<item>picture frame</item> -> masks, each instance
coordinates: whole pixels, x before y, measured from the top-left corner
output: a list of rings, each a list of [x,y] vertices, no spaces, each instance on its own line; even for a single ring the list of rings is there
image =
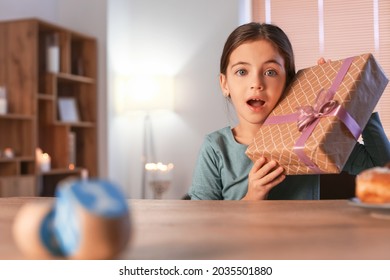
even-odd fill
[[[59,96],[58,101],[59,120],[65,122],[79,122],[80,120],[76,99],[72,97],[60,97]]]

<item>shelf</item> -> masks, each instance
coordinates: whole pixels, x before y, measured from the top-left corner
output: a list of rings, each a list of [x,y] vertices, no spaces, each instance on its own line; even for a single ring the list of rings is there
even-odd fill
[[[16,176],[0,177],[0,197],[25,196],[34,196],[38,195],[37,190],[37,181],[35,175],[22,175],[20,176]]]
[[[2,151],[7,148],[11,148],[15,157],[33,157],[35,153],[35,134],[34,130],[36,117],[9,114],[0,119],[0,150]]]
[[[14,114],[10,113],[8,114],[0,114],[0,119],[18,120],[26,121],[30,121],[35,120],[35,116],[32,116],[20,114]]]
[[[41,100],[54,101],[54,96],[52,95],[44,94],[40,93],[42,94],[38,94],[38,99]]]
[[[0,157],[0,162],[16,162],[31,161],[35,161],[35,158],[33,157],[29,157],[25,156],[23,157],[16,157],[10,158]]]
[[[92,122],[69,122],[55,121],[54,124],[56,125],[67,126],[78,127],[91,128],[95,128],[96,126],[96,124]]]
[[[0,161],[0,178],[3,177],[17,176],[28,175],[34,175],[35,173],[35,159],[30,157],[29,158],[25,157],[14,157],[16,158],[9,159],[1,158]]]
[[[86,83],[91,84],[95,83],[95,81],[93,78],[82,76],[72,74],[64,73],[59,73],[55,75],[60,79],[66,80],[74,82]]]
[[[97,42],[95,38],[37,19],[20,19],[18,20],[0,21],[0,85],[5,86],[7,91],[8,114],[0,115],[0,197],[7,196],[32,194],[39,195],[54,195],[57,182],[69,176],[80,177],[84,169],[93,177],[97,177],[97,127]],[[41,173],[36,166],[36,148],[41,148],[43,153],[49,153],[52,171]],[[59,110],[60,100],[72,100],[73,107],[61,107],[62,120],[78,120],[73,122],[61,121]],[[2,153],[7,147],[13,150],[15,157],[11,158],[1,157]],[[74,113],[75,118],[68,118],[67,112]],[[74,164],[77,168],[69,169],[69,164]]]
[[[40,175],[45,176],[61,175],[65,175],[78,174],[82,172],[82,171],[86,169],[84,168],[77,167],[73,169],[69,169],[63,168],[53,169],[49,171],[45,172],[41,172]]]

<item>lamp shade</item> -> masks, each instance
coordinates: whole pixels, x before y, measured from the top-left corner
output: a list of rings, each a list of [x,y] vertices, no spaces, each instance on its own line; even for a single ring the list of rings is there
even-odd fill
[[[117,107],[122,111],[138,111],[173,110],[174,108],[174,81],[173,77],[167,76],[132,76],[130,77],[119,77],[117,81]]]

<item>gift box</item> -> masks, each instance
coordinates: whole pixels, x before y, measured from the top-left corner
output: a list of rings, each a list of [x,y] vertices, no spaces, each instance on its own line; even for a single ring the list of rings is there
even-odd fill
[[[367,123],[388,82],[387,78],[371,53],[358,56],[352,57],[315,66],[298,71],[290,86],[286,90],[283,96],[255,136],[253,143],[249,145],[246,151],[247,156],[254,162],[262,156],[269,160],[274,159],[284,167],[287,175],[300,174],[340,173],[352,151],[363,129]]]

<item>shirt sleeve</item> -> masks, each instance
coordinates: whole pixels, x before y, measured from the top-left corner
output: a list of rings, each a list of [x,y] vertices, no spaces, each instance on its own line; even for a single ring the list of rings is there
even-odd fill
[[[223,199],[222,194],[222,187],[220,171],[220,158],[217,151],[213,147],[209,138],[206,137],[201,147],[198,158],[195,168],[193,176],[192,184],[190,188],[189,195],[192,200],[219,200]]]
[[[386,135],[380,120],[378,113],[373,113],[370,118],[367,124],[362,133],[363,144],[359,143],[356,144],[343,170],[351,174],[355,175],[366,169],[371,168],[375,166],[382,166],[390,161],[390,147],[389,140]]]

